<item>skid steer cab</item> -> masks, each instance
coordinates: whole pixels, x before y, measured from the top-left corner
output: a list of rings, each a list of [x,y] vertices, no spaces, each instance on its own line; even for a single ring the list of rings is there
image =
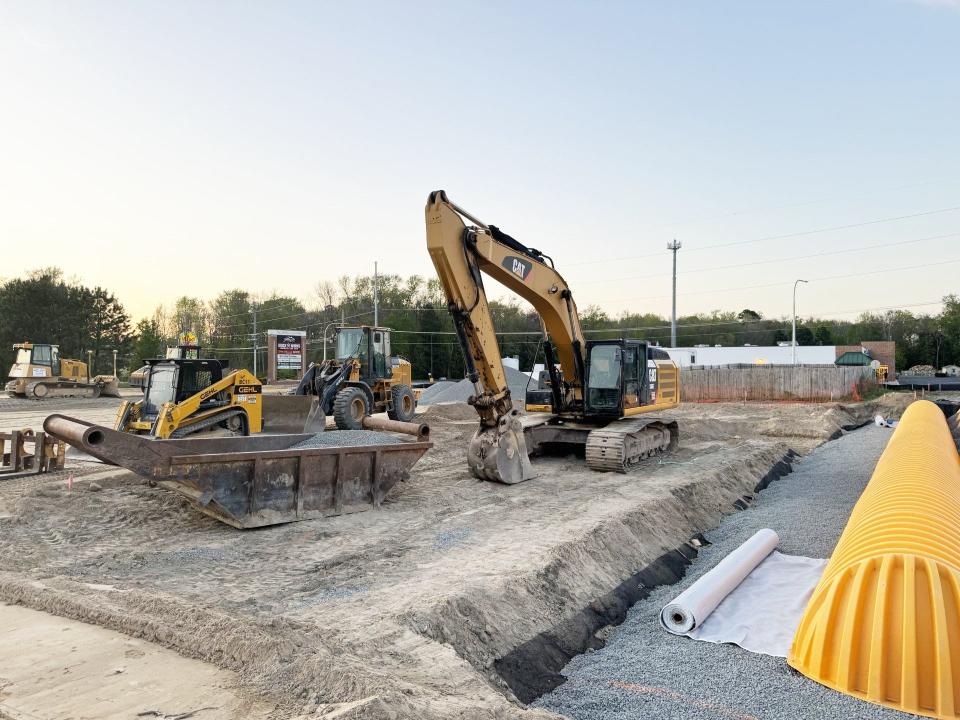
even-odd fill
[[[317,396],[320,410],[326,415],[333,415],[338,429],[361,429],[364,416],[385,411],[391,419],[408,422],[415,416],[416,397],[412,388],[412,366],[407,360],[391,355],[391,329],[380,327],[338,327],[335,337],[335,357],[319,364],[311,363],[293,394]]]
[[[167,358],[149,360],[143,399],[135,402],[124,401],[118,411],[116,425],[118,431],[147,435],[160,439],[185,437],[202,431],[217,431],[222,434],[245,435],[262,432],[262,384],[248,371],[241,369],[225,374],[224,364],[215,359]]]

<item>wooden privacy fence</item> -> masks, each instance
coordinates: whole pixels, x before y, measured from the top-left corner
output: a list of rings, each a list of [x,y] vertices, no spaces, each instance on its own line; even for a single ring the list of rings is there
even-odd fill
[[[868,367],[845,367],[829,365],[811,366],[757,365],[733,367],[703,367],[681,368],[681,401],[727,400],[731,401],[808,400],[826,401],[853,397],[858,382],[862,391],[864,381],[868,384],[875,384],[876,380],[872,369]]]

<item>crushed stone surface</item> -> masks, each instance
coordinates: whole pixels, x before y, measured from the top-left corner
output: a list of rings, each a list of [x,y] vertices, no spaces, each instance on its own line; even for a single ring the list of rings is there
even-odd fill
[[[313,437],[303,440],[291,447],[292,449],[328,447],[342,447],[391,444],[402,442],[398,437],[384,432],[364,430],[335,430],[315,434]]]
[[[467,402],[468,398],[476,392],[473,385],[467,378],[458,382],[448,381],[440,381],[425,389],[417,404],[424,405],[458,402]],[[532,388],[535,384],[527,374],[505,365],[504,370],[509,387],[516,406],[522,409],[528,382]]]
[[[773,528],[781,537],[781,552],[812,557],[829,557],[893,430],[870,425],[817,448],[794,466],[794,472],[768,487],[748,510],[729,516],[705,537],[713,544],[703,549],[681,582],[659,588],[629,611],[626,622],[611,631],[604,649],[578,656],[562,671],[569,681],[534,703],[537,707],[560,713],[574,720],[622,720],[626,718],[682,718],[686,720],[714,720],[719,717],[744,719],[787,720],[816,717],[852,720],[909,716],[855,699],[815,683],[789,667],[784,659],[751,653],[735,645],[720,645],[674,636],[662,630],[657,619],[661,608],[760,528]]]

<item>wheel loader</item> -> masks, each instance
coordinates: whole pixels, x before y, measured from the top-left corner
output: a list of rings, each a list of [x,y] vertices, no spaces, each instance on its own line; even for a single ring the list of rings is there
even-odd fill
[[[119,397],[118,379],[111,375],[90,376],[87,362],[60,357],[59,345],[26,342],[12,345],[16,355],[5,389],[9,396],[42,399],[50,397],[80,397],[95,398],[100,396]]]
[[[407,360],[391,355],[391,330],[382,326],[338,327],[335,337],[335,357],[318,364],[311,363],[293,394],[301,396],[311,395],[318,398],[320,411],[327,415],[333,415],[338,429],[361,429],[365,416],[386,411],[391,420],[409,422],[415,415],[416,397],[412,387],[412,368]]]

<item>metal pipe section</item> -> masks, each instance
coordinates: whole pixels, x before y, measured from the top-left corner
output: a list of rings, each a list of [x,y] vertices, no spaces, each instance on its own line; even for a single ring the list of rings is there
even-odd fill
[[[789,665],[817,682],[854,697],[903,711],[931,717],[956,717],[960,709],[960,457],[943,413],[934,403],[919,400],[909,406],[877,464],[872,477],[856,506],[803,616],[788,658]]]
[[[393,432],[411,435],[423,440],[428,438],[430,431],[428,424],[424,423],[406,422],[392,420],[384,418],[369,416],[365,416],[362,422],[363,429]]]
[[[43,426],[47,433],[79,449],[86,450],[91,447],[95,448],[103,443],[104,437],[103,428],[91,424],[87,424],[72,418],[55,414],[47,417]]]

